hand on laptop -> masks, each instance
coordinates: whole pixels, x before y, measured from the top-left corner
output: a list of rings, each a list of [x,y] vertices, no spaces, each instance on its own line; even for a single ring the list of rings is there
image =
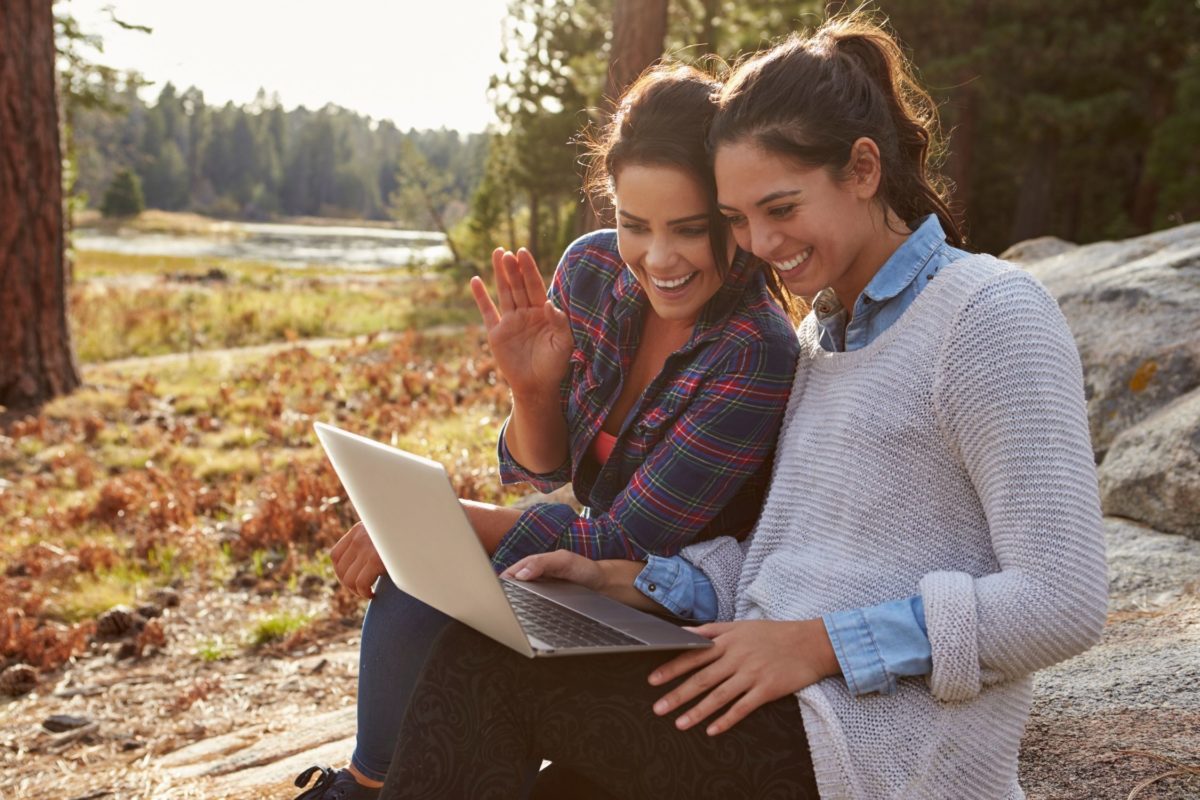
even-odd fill
[[[645,566],[645,562],[615,559],[595,561],[568,550],[558,550],[529,556],[515,563],[503,572],[501,576],[523,581],[531,581],[547,578],[569,581],[599,592],[634,608],[655,613],[662,612],[663,608],[637,589],[634,584],[635,579]]]
[[[533,581],[543,578],[553,578],[579,584],[596,591],[604,591],[605,576],[597,562],[570,551],[557,550],[550,552],[528,556],[515,563],[503,572],[501,576],[523,581]]]
[[[330,554],[339,582],[352,593],[364,599],[371,599],[374,595],[372,588],[375,582],[385,571],[383,563],[368,535],[365,526],[360,522],[354,525],[333,547]]]

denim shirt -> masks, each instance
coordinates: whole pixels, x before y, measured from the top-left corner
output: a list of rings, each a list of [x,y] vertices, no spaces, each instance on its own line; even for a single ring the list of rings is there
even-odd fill
[[[968,254],[948,244],[936,214],[921,219],[910,235],[877,272],[857,300],[848,326],[846,310],[830,288],[818,293],[813,303],[822,347],[828,351],[851,351],[867,346],[899,318],[942,267]],[[929,674],[932,666],[922,598],[918,595],[865,608],[830,613],[822,617],[849,689],[856,695],[895,693],[897,677]],[[635,581],[636,588],[678,616],[695,620],[715,619],[718,603],[710,581],[703,573],[680,556],[666,558],[651,556]]]

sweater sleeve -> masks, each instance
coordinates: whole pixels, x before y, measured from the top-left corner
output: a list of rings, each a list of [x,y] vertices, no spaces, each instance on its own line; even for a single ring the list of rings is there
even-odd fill
[[[946,571],[929,573],[919,582],[932,654],[931,688],[934,696],[946,702],[975,697],[982,685],[1023,676],[1082,652],[1098,640],[1106,617],[1107,596],[1106,569],[1096,473],[1087,420],[1080,362],[1073,338],[1054,299],[1028,273],[1008,269],[979,288],[961,308],[943,346],[933,393],[940,427],[955,450],[981,502],[999,572],[981,576]]]

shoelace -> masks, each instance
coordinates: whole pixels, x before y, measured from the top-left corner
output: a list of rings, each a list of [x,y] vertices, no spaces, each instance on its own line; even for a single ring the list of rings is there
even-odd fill
[[[295,785],[299,788],[304,788],[315,772],[321,773],[315,785],[294,799],[296,800],[305,800],[305,798],[319,798],[323,796],[325,789],[333,786],[336,773],[331,767],[315,765],[302,772],[295,780]]]

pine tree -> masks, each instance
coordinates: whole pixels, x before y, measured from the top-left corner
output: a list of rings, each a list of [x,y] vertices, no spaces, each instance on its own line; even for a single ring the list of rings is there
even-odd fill
[[[66,312],[67,271],[64,256],[62,161],[56,89],[54,19],[50,3],[40,0],[7,0],[0,16],[0,53],[4,54],[0,78],[0,145],[5,166],[0,172],[0,251],[6,255],[0,261],[0,322],[0,406],[11,408],[34,407],[54,396],[72,391],[79,383]]]
[[[141,183],[136,173],[128,169],[123,169],[117,173],[104,195],[101,211],[105,217],[123,217],[136,215],[146,208]]]

